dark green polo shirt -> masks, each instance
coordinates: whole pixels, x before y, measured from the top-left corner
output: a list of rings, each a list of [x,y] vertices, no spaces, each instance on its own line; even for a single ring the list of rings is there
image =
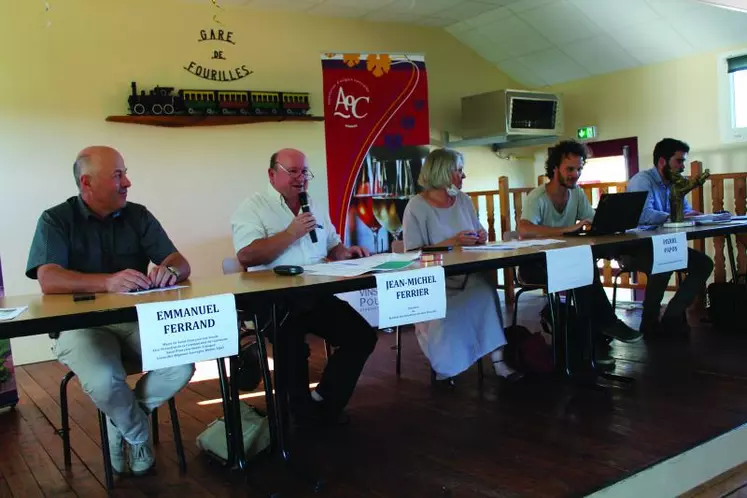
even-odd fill
[[[58,205],[44,211],[38,221],[36,230],[30,249],[26,272],[27,277],[37,279],[37,268],[45,264],[56,264],[66,269],[86,273],[114,273],[127,269],[134,269],[146,275],[149,262],[159,264],[168,256],[177,250],[158,221],[144,206],[128,202],[123,209],[101,220],[93,214],[79,196],[75,196]]]

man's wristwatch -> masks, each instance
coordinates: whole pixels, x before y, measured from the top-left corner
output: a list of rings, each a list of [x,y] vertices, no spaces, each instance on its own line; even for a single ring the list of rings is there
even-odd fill
[[[178,281],[180,274],[178,270],[178,269],[172,266],[166,266],[166,268],[171,274],[175,276]]]

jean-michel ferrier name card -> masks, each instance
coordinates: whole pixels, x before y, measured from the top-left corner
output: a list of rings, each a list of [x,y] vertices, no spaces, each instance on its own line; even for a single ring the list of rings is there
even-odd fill
[[[140,304],[136,306],[138,314],[143,370],[151,370],[227,357],[238,354],[239,345],[235,299],[232,293],[184,300]]]
[[[438,266],[407,271],[376,274],[379,305],[379,327],[383,328],[415,323],[444,318],[446,314],[445,276],[443,267]]]

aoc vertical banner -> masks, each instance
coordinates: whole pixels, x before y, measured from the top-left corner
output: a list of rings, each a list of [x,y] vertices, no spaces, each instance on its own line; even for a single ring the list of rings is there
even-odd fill
[[[408,200],[418,192],[417,180],[430,138],[428,104],[427,76],[424,56],[408,54],[328,54],[322,56],[325,133],[330,214],[346,245],[359,245],[367,248],[373,253],[388,251],[392,241],[401,239],[403,213]]]

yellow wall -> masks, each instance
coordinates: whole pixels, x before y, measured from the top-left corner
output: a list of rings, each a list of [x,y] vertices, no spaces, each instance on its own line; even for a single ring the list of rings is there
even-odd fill
[[[618,72],[545,88],[540,90],[560,93],[563,97],[565,113],[565,132],[568,137],[574,137],[578,126],[597,125],[598,141],[626,137],[638,137],[639,165],[642,170],[652,167],[652,154],[655,143],[668,136],[686,141],[692,147],[688,159],[702,161],[704,167],[715,173],[747,172],[747,144],[724,144],[721,140],[717,62],[720,55],[747,47],[725,47],[724,49],[664,63]],[[525,154],[535,153],[533,180],[527,185],[536,185],[536,176],[543,174],[547,146],[521,151]],[[724,209],[734,212],[733,181],[725,181]],[[703,190],[705,212],[713,212],[711,189],[708,183]],[[706,241],[706,254],[714,256],[713,241]],[[730,273],[727,264],[727,279]]]
[[[316,177],[310,188],[312,195],[327,203],[323,123],[290,123],[171,129],[104,122],[105,115],[125,113],[130,80],[148,88],[157,84],[186,88],[241,88],[309,91],[312,95],[313,114],[321,114],[321,53],[329,51],[405,51],[425,54],[428,71],[430,108],[433,128],[453,127],[458,121],[460,96],[512,86],[508,78],[442,30],[402,25],[359,22],[229,8],[219,17],[235,34],[236,46],[225,49],[229,61],[247,65],[255,73],[235,84],[208,83],[181,69],[191,60],[208,63],[210,49],[196,42],[200,29],[216,27],[210,2],[199,4],[183,0],[52,0],[50,13],[45,15],[42,2],[4,2],[0,10],[0,193],[2,203],[0,255],[7,294],[37,293],[39,285],[23,276],[29,244],[40,211],[76,193],[71,165],[77,151],[90,144],[110,144],[123,152],[133,184],[130,200],[146,204],[160,219],[178,247],[190,259],[195,277],[218,273],[222,257],[231,254],[229,216],[245,196],[265,186],[266,165],[273,150],[291,145],[307,152]],[[521,169],[498,159],[486,149],[471,149],[469,163],[485,172],[482,182],[467,183],[470,188],[496,188],[499,174],[531,175],[531,164]],[[48,349],[37,341],[14,341],[15,361],[22,362],[48,357]]]
[[[647,168],[651,166],[653,148],[656,142],[665,137],[684,139],[691,147],[690,160],[701,160],[714,174],[747,170],[747,144],[725,145],[721,143],[717,65],[719,54],[746,47],[727,47],[722,50],[702,54],[673,61],[595,77],[542,89],[548,91],[561,93],[564,100],[566,136],[574,137],[578,126],[597,125],[598,140],[638,136],[640,168]],[[535,166],[535,174],[542,174],[543,150]]]

